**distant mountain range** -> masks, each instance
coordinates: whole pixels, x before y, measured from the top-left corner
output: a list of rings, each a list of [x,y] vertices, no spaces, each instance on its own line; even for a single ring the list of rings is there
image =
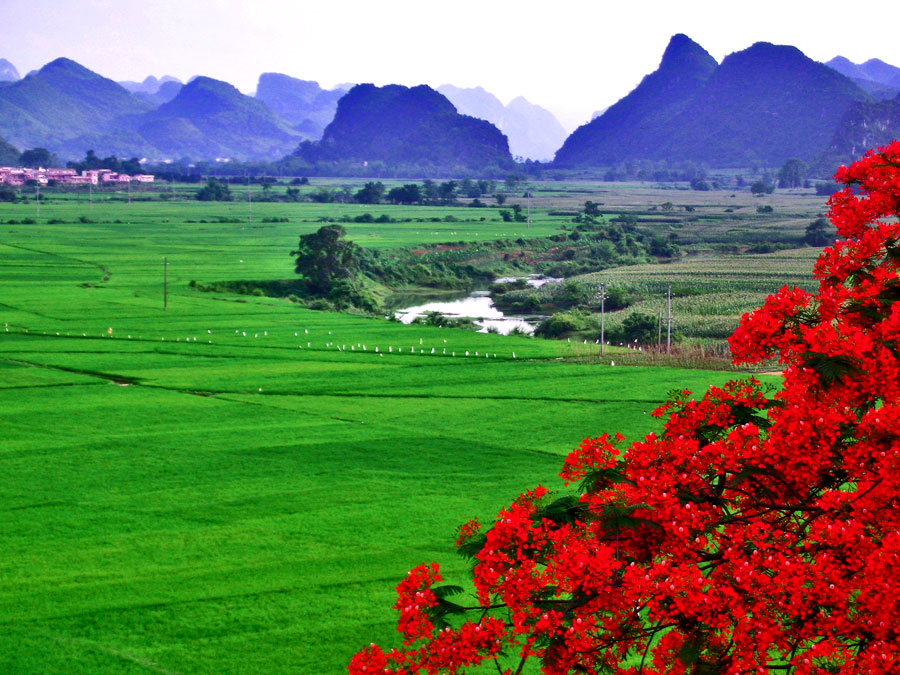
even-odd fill
[[[326,127],[321,141],[303,145],[298,153],[308,162],[323,162],[371,164],[377,162],[395,166],[401,165],[442,168],[455,167],[469,171],[492,167],[514,169],[507,138],[493,125],[487,121],[460,114],[445,96],[425,85],[410,88],[398,85],[378,87],[372,84],[361,84],[354,87],[339,100],[334,120]]]
[[[900,137],[900,69],[875,58],[858,65],[841,56],[821,65],[793,47],[760,42],[726,57],[720,64],[698,44],[683,34],[672,36],[656,71],[645,76],[633,91],[567,136],[553,114],[519,96],[506,105],[483,88],[427,87],[340,85],[328,91],[315,82],[276,73],[261,74],[254,96],[247,96],[226,82],[198,76],[184,84],[170,75],[117,83],[62,57],[21,78],[12,63],[0,58],[0,135],[7,144],[0,147],[7,159],[14,148],[44,147],[64,159],[81,158],[89,148],[100,155],[137,156],[155,160],[236,158],[242,160],[276,160],[289,155],[309,161],[353,165],[372,161],[409,167],[441,167],[445,174],[456,166],[471,173],[481,167],[512,167],[511,156],[540,160],[555,156],[552,166],[563,169],[597,169],[632,160],[691,162],[713,167],[777,166],[792,157],[826,166],[837,157],[850,159],[862,149]]]
[[[636,89],[594,120],[574,131],[555,157],[558,167],[602,166],[632,159],[691,161],[716,166],[746,166],[756,162],[775,167],[793,156],[809,162],[820,155],[830,142],[841,119],[854,103],[870,101],[871,97],[847,77],[829,67],[809,59],[794,47],[760,43],[727,56],[720,65],[699,45],[682,34],[672,37],[657,71],[645,77]]]
[[[498,127],[508,138],[511,153],[515,156],[540,161],[551,160],[566,138],[566,131],[552,113],[544,108],[531,103],[521,96],[514,99],[505,107],[498,98],[481,87],[471,88],[461,88],[446,84],[436,89],[450,100],[460,113],[488,121]]]
[[[119,84],[139,98],[155,106],[161,105],[173,99],[183,87],[183,83],[178,79],[167,75],[158,79],[152,75],[145,78],[141,83],[130,81],[120,81]]]
[[[255,97],[267,105],[272,111],[290,124],[293,129],[307,139],[316,140],[321,138],[325,128],[334,118],[338,101],[349,89],[339,87],[332,90],[322,89],[317,82],[298,79],[277,73],[264,73],[259,78]]]
[[[172,76],[149,76],[142,81],[115,82],[62,57],[19,80],[17,70],[7,61],[0,61],[0,71],[9,81],[0,85],[0,135],[19,148],[44,147],[66,159],[81,158],[88,148],[101,155],[138,156],[153,160],[235,158],[243,160],[274,160],[290,154],[302,141],[319,140],[335,116],[339,101],[351,85],[341,85],[328,91],[317,84],[278,73],[261,74],[254,97],[244,95],[230,84],[205,77],[197,77],[184,84]],[[427,96],[409,99],[422,105],[417,122],[423,155],[410,159],[415,146],[386,153],[400,161],[426,165],[443,165],[444,161],[470,166],[481,156],[493,166],[508,159],[507,141],[480,124],[459,123],[452,105],[442,96],[427,88],[444,106]],[[525,143],[545,143],[540,156],[549,157],[565,135],[552,115],[520,98],[504,108],[503,117],[513,136]],[[387,128],[393,128],[390,109],[379,108]],[[475,134],[471,143],[462,142],[460,135],[463,127]],[[545,130],[536,127],[545,127],[558,137],[548,143]],[[411,110],[401,105],[396,116],[406,116]],[[397,104],[410,104],[406,96],[396,97]],[[379,139],[372,138],[369,148],[379,147]],[[320,151],[320,156],[332,158],[335,153]],[[449,136],[430,138],[428,134],[445,133]]]
[[[61,58],[47,64],[36,73],[0,88],[0,136],[19,148],[44,147],[61,155],[81,157],[88,148],[104,149],[102,139],[119,126],[121,119],[138,116],[149,111],[151,105],[139,99],[113,81],[102,77],[70,60]],[[130,138],[121,138],[115,149],[127,149],[134,141]],[[143,147],[134,147],[134,153],[142,152]]]
[[[869,93],[875,98],[881,100],[893,98],[900,94],[900,68],[890,65],[878,59],[871,59],[861,64],[856,64],[842,56],[837,56],[825,64],[853,80],[856,84]]]
[[[173,78],[149,79],[134,86],[136,93],[67,59],[57,59],[23,79],[0,88],[0,135],[19,148],[45,147],[63,157],[80,158],[90,148],[102,155],[141,156],[158,159],[234,157],[242,159],[278,159],[293,150],[302,138],[261,102],[240,92],[230,84],[199,76],[184,86]]]
[[[195,78],[185,85],[172,100],[147,113],[123,123],[133,128],[152,147],[170,156],[266,158],[275,159],[284,155],[297,145],[301,137],[294,132],[261,101],[245,95],[228,83],[202,76]]]
[[[20,76],[15,66],[6,59],[0,58],[0,83],[5,82],[14,82],[20,79]]]

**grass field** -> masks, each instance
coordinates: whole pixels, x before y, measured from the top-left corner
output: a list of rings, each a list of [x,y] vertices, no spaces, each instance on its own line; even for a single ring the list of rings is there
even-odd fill
[[[448,577],[464,572],[450,549],[455,527],[472,516],[488,519],[521,490],[539,482],[557,489],[562,456],[585,436],[618,430],[633,438],[655,428],[649,413],[673,387],[699,390],[730,377],[726,373],[584,363],[594,346],[412,326],[358,316],[313,312],[280,300],[194,292],[187,282],[290,277],[290,249],[331,205],[255,204],[254,218],[287,216],[291,223],[209,223],[245,211],[246,204],[94,202],[58,199],[42,206],[38,225],[11,225],[35,205],[0,205],[0,498],[0,673],[336,673],[367,642],[396,643],[393,588],[409,567],[433,559],[449,564]],[[365,245],[393,246],[436,241],[522,236],[507,222],[348,225],[351,235]],[[561,221],[538,214],[529,232],[553,233]],[[484,215],[461,209],[423,209],[422,218],[457,213],[460,219]],[[163,258],[168,257],[169,307],[162,312]],[[369,210],[415,216],[416,208],[381,207]],[[75,223],[82,214],[97,223]]]

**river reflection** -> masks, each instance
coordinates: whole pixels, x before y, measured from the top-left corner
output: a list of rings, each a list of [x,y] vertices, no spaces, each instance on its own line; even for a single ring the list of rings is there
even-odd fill
[[[481,327],[479,332],[487,332],[491,328],[504,335],[517,328],[523,332],[532,333],[538,318],[508,316],[495,307],[488,291],[475,291],[468,296],[460,299],[449,301],[436,301],[395,310],[394,314],[404,323],[410,323],[419,317],[425,316],[428,312],[436,312],[450,318],[469,318],[474,319],[476,324]]]

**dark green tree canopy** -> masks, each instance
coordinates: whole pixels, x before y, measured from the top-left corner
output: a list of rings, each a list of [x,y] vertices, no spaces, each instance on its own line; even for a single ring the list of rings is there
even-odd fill
[[[359,190],[355,193],[354,198],[358,203],[365,204],[379,204],[385,193],[385,186],[379,181],[377,182],[367,182],[364,187]]]
[[[388,193],[387,197],[390,202],[397,204],[411,204],[421,202],[423,197],[419,184],[404,184],[404,186],[392,188]]]
[[[804,239],[805,243],[811,246],[818,247],[823,247],[834,243],[836,236],[834,229],[825,218],[818,218],[807,226]]]
[[[308,289],[311,293],[324,296],[328,295],[339,282],[353,280],[359,272],[361,253],[360,247],[352,242],[345,239],[346,229],[339,225],[325,225],[315,232],[300,236],[297,250],[290,252],[295,258],[295,271],[304,277]]]
[[[808,170],[806,164],[797,158],[791,158],[785,161],[778,174],[778,186],[781,188],[798,188],[803,186]]]
[[[23,151],[18,160],[22,166],[34,168],[43,167],[45,168],[59,166],[59,161],[57,156],[45,148],[35,148]]]
[[[205,186],[196,193],[196,199],[202,201],[232,201],[233,197],[227,184],[225,184],[211,177]]]

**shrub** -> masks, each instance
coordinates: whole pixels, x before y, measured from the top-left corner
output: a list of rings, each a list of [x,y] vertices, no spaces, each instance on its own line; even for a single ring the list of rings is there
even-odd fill
[[[536,336],[551,337],[558,337],[565,334],[586,330],[589,326],[588,317],[578,310],[571,310],[554,314],[550,317],[541,321],[536,328],[534,333]]]

